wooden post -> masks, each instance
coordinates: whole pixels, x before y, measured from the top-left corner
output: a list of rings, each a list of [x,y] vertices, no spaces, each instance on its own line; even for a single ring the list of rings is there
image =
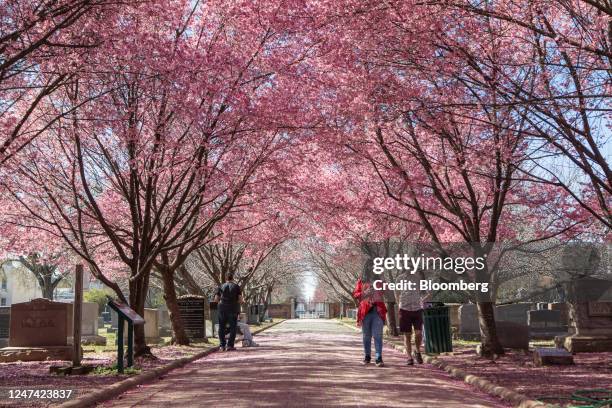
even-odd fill
[[[127,347],[127,366],[132,368],[133,364],[134,357],[133,348],[133,341],[134,327],[133,323],[129,320],[128,321],[128,326]]]
[[[77,264],[75,271],[74,301],[73,308],[73,367],[79,367],[81,364],[81,337],[82,315],[83,289],[83,264]]]
[[[118,314],[118,327],[117,334],[118,356],[117,366],[119,374],[124,372],[124,347],[123,349],[124,341],[123,342],[124,334],[124,328],[125,320],[121,314]]]

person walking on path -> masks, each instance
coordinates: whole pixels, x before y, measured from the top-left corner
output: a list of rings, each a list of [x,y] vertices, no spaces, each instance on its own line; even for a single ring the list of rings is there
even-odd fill
[[[420,291],[416,275],[409,274],[403,278],[417,283],[415,290],[405,290],[401,292],[399,307],[400,331],[404,336],[404,342],[406,353],[408,356],[407,365],[414,365],[415,359],[419,365],[423,363],[421,352],[423,317],[423,303],[429,300],[430,294]],[[411,342],[412,332],[414,328],[414,352],[412,352]]]
[[[240,311],[240,303],[244,303],[240,286],[233,281],[233,274],[230,273],[227,277],[227,281],[218,288],[214,301],[219,303],[218,308],[218,315],[220,347],[221,351],[231,351],[235,350],[234,344],[236,336],[236,331],[238,315]],[[229,323],[229,337],[226,344],[226,327]]]
[[[373,337],[375,348],[375,360],[376,366],[381,367],[384,365],[382,357],[383,339],[383,328],[385,323],[387,311],[382,291],[374,289],[373,284],[374,279],[372,270],[374,261],[370,260],[365,265],[361,278],[357,281],[353,296],[359,303],[357,317],[357,325],[362,327],[364,354],[363,365],[371,363],[371,343]]]

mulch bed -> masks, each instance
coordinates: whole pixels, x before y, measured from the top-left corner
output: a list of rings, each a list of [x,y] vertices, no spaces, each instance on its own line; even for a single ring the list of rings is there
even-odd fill
[[[125,379],[128,375],[109,374],[103,375],[98,374],[62,376],[49,373],[49,367],[55,365],[70,365],[65,361],[45,361],[41,362],[25,362],[5,363],[0,365],[0,407],[46,407],[60,400],[27,399],[9,399],[9,390],[74,390],[71,399],[85,394],[89,392]],[[162,366],[180,358],[189,356],[205,350],[204,344],[197,347],[175,346],[151,347],[156,359],[136,359],[135,368],[145,371]],[[82,364],[109,367],[116,364],[116,353],[105,352],[101,353],[85,353]]]
[[[538,367],[534,366],[532,354],[521,351],[509,351],[503,356],[494,361],[477,357],[475,353],[475,348],[462,346],[455,349],[454,355],[443,355],[439,358],[471,374],[480,376],[490,381],[528,396],[533,399],[543,396],[570,396],[575,390],[584,389],[608,388],[612,393],[612,353],[582,353],[574,355],[574,365],[565,366],[559,365]],[[547,402],[563,403],[568,401],[556,400],[547,400]]]

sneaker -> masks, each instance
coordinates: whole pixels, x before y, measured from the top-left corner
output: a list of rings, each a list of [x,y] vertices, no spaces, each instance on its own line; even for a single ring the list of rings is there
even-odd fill
[[[376,359],[375,363],[377,367],[383,367],[384,365],[382,358],[377,358],[379,359]]]
[[[220,346],[219,351],[224,352],[226,351],[226,347],[224,346]]]
[[[412,358],[410,358],[408,359],[406,364],[409,366],[415,365],[414,364],[414,359]]]
[[[234,351],[237,349],[233,346],[230,346],[226,348],[226,351]]]
[[[367,356],[363,359],[362,364],[362,365],[366,365],[370,363],[371,361],[371,357]]]
[[[418,364],[423,364],[423,360],[422,356],[420,352],[414,352],[413,355],[414,359],[416,360]]]

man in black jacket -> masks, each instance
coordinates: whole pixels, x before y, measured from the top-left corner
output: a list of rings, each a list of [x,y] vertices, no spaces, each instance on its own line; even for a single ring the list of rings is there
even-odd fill
[[[236,335],[237,319],[240,309],[240,303],[244,303],[240,286],[233,281],[233,274],[228,274],[226,282],[219,287],[215,296],[215,301],[219,302],[218,309],[218,317],[220,346],[222,351],[230,351],[235,350],[234,344]],[[229,324],[229,337],[226,344],[226,324]]]

